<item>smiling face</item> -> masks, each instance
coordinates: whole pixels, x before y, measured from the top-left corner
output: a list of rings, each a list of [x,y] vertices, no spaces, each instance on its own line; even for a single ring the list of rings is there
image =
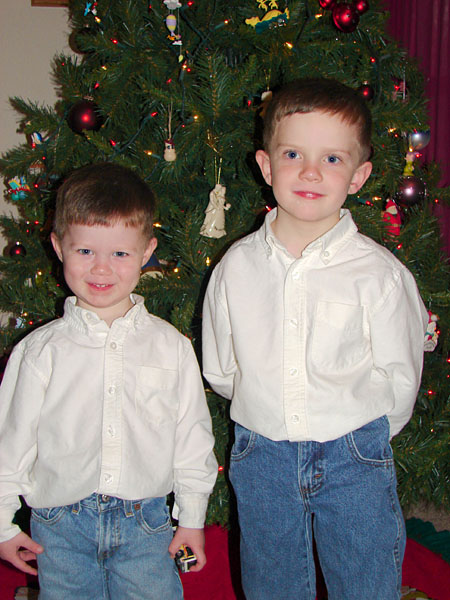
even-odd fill
[[[53,232],[51,238],[54,249],[63,264],[65,280],[67,284],[77,298],[77,305],[94,312],[109,325],[117,318],[125,315],[132,305],[130,295],[139,280],[141,268],[149,259],[157,244],[156,238],[146,239],[140,227],[126,226],[123,220],[117,220],[109,226],[72,224],[68,226],[61,241]]]
[[[340,210],[348,194],[357,193],[371,173],[371,162],[361,162],[361,153],[356,126],[346,123],[339,115],[318,111],[307,113],[296,113],[282,118],[277,125],[267,152],[260,150],[256,153],[256,158],[266,182],[271,185],[278,205],[277,217],[274,226],[275,233],[285,227],[293,231],[297,226],[304,231],[308,229],[318,237],[333,227],[340,219]]]

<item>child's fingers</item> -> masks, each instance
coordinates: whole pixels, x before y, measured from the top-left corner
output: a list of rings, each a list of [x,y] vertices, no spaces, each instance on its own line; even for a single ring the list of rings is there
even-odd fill
[[[37,575],[37,569],[29,565],[25,560],[31,560],[35,559],[35,555],[27,551],[19,551],[17,556],[10,560],[11,564],[23,572],[29,574],[33,575]],[[26,554],[28,556],[22,556]]]
[[[20,550],[18,554],[20,559],[24,561],[36,560],[36,553],[28,550]]]
[[[25,543],[22,544],[24,549],[19,552],[28,552],[34,555],[36,554],[40,554],[43,552],[44,548],[39,544],[30,538],[28,538]]]
[[[176,539],[174,538],[173,538],[168,548],[169,553],[172,559],[176,558],[175,557],[175,555],[179,548],[179,545]]]
[[[197,563],[194,565],[190,567],[189,572],[197,572],[201,570],[202,570],[206,563],[206,558],[203,560],[201,560],[197,559]]]
[[[14,537],[4,542],[0,543],[0,557],[7,561],[20,570],[26,573],[34,575],[37,575],[37,570],[29,565],[27,561],[34,560],[36,559],[36,554],[40,554],[44,551],[43,547],[30,538],[27,534],[21,532]]]
[[[195,548],[197,549],[192,548],[192,550],[195,555],[197,562],[197,563],[189,568],[189,571],[194,572],[200,571],[205,565],[207,561],[205,551],[201,548]]]

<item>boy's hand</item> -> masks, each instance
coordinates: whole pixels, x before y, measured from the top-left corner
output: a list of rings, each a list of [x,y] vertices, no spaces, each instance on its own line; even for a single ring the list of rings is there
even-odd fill
[[[206,563],[206,557],[204,548],[205,542],[204,529],[199,529],[185,528],[179,526],[176,531],[168,550],[172,558],[174,559],[176,553],[183,544],[190,547],[195,555],[197,560],[197,564],[189,568],[189,572],[196,572],[201,570]]]
[[[0,558],[1,558],[9,562],[17,568],[26,573],[36,575],[38,570],[30,566],[26,561],[36,560],[36,554],[40,554],[44,551],[43,547],[32,540],[28,535],[23,532],[21,532],[11,539],[4,542],[0,542]]]

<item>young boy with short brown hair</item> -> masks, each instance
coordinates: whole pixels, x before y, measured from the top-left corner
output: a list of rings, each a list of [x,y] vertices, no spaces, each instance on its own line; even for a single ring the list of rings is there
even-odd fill
[[[400,598],[401,568],[405,544],[405,527],[396,491],[396,477],[390,441],[410,419],[420,382],[427,314],[410,271],[387,250],[359,233],[349,211],[342,208],[348,194],[357,193],[371,174],[370,151],[371,115],[364,100],[352,89],[334,80],[305,78],[287,85],[271,99],[264,118],[264,148],[255,154],[264,179],[272,188],[278,207],[267,214],[262,228],[233,244],[212,273],[204,303],[203,348],[204,375],[216,392],[231,400],[231,418],[236,422],[229,474],[237,497],[241,538],[242,579],[247,600],[313,600],[315,596],[314,538],[330,600],[392,600]]]
[[[139,279],[142,267],[149,259],[157,244],[152,231],[154,200],[148,185],[129,169],[108,162],[81,168],[68,177],[58,191],[52,244],[63,265],[66,282],[74,295],[65,300],[64,316],[32,332],[16,346],[8,362],[0,392],[0,556],[27,573],[37,572],[26,562],[37,556],[41,600],[143,600],[171,600],[184,597],[173,557],[182,544],[189,546],[198,560],[192,571],[200,570],[206,562],[203,531],[207,502],[216,478],[217,464],[213,454],[211,423],[197,362],[190,342],[172,326],[146,311],[142,297],[132,293]],[[32,509],[31,538],[11,522],[22,494]],[[173,491],[178,512],[178,527],[174,536],[165,496]]]

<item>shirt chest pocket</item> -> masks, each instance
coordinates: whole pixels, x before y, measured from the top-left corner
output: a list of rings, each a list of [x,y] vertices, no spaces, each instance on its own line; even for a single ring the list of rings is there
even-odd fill
[[[168,422],[173,422],[177,420],[178,406],[178,372],[174,370],[165,369],[157,367],[139,367],[138,370],[136,391],[135,398],[136,411],[140,415],[147,421],[153,424],[158,425]]]
[[[312,345],[311,356],[313,365],[322,370],[329,372],[334,372],[349,368],[357,364],[366,357],[370,349],[369,331],[364,319],[365,308],[361,306],[319,301],[317,305],[312,334]]]

